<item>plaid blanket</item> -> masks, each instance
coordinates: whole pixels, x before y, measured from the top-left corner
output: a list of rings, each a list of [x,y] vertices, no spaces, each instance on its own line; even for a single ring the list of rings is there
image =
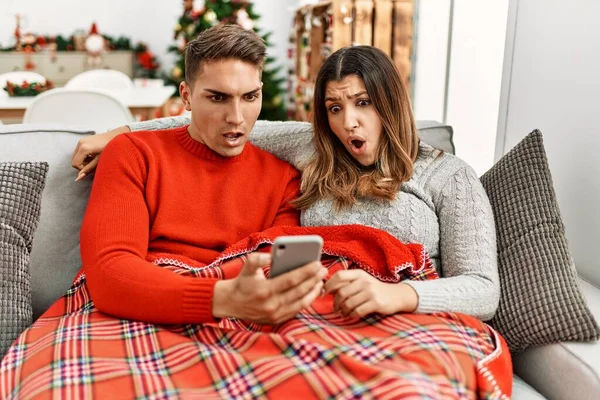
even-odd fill
[[[15,341],[0,365],[0,399],[161,398],[331,398],[340,399],[369,398],[462,398],[509,399],[511,394],[512,372],[510,356],[502,338],[486,324],[466,315],[452,314],[419,315],[415,314],[375,315],[360,319],[345,318],[333,312],[333,296],[324,296],[289,321],[276,326],[262,326],[228,318],[214,324],[163,326],[117,319],[99,312],[89,297],[84,274],[80,273],[67,293]],[[246,254],[254,250],[265,251],[276,236],[282,234],[321,234],[325,240],[323,261],[331,275],[341,269],[362,268],[382,280],[396,282],[406,279],[434,279],[438,277],[421,245],[404,245],[381,231],[351,226],[334,229],[310,228],[278,228],[255,235],[233,246],[209,266],[199,266],[182,258],[163,254],[150,256],[155,263],[176,273],[199,277],[226,277],[235,275],[243,264]]]

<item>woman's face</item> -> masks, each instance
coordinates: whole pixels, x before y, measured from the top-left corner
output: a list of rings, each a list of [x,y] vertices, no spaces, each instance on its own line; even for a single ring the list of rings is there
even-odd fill
[[[354,159],[364,166],[374,165],[378,157],[377,151],[382,135],[382,122],[376,110],[369,97],[363,80],[358,75],[350,75],[339,81],[331,81],[327,83],[325,93],[325,104],[330,128]]]

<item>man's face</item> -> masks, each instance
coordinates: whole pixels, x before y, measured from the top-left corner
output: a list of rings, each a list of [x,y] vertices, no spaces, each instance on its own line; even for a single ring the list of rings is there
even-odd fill
[[[261,110],[262,96],[260,74],[260,70],[251,64],[236,59],[229,59],[203,63],[192,88],[183,81],[180,86],[180,93],[186,109],[191,112],[191,123],[188,130],[192,138],[204,144],[217,153],[226,157],[232,157],[241,154],[248,139],[249,134],[257,119]]]

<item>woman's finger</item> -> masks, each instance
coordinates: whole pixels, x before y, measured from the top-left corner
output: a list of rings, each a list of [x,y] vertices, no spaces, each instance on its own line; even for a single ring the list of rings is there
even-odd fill
[[[335,273],[327,282],[325,286],[326,293],[334,293],[342,287],[346,285],[359,278],[361,275],[359,271],[363,270],[343,270]]]
[[[349,317],[356,318],[363,318],[369,315],[370,314],[377,312],[377,305],[375,301],[370,300],[370,301],[364,303],[355,308],[349,315]]]
[[[85,165],[84,163],[85,157],[86,159],[87,154],[82,148],[82,143],[78,142],[75,149],[74,149],[71,160],[71,165],[73,168],[80,169]]]
[[[72,167],[77,168],[76,165],[79,165],[79,163],[76,164],[76,156],[78,152],[80,145],[79,141],[72,153],[71,159],[71,163]]]
[[[355,295],[361,291],[362,284],[360,280],[355,280],[338,290],[335,296],[334,301],[334,311],[339,311],[341,305],[349,298]]]
[[[371,300],[371,296],[369,292],[364,290],[359,291],[359,292],[348,298],[344,302],[340,304],[339,308],[342,315],[347,316],[351,315],[354,310],[360,306],[370,301]]]
[[[78,181],[84,178],[95,170],[99,160],[99,155],[97,155],[91,159],[83,168],[81,168],[79,173],[76,179],[76,181]]]

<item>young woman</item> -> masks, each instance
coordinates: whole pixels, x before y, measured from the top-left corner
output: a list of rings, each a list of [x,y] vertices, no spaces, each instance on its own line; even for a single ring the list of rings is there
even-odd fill
[[[380,50],[367,45],[339,49],[327,59],[319,72],[315,87],[313,129],[297,130],[289,129],[288,123],[264,122],[257,124],[249,140],[256,145],[291,163],[302,171],[301,196],[294,202],[301,210],[301,225],[306,226],[335,225],[354,223],[383,229],[405,243],[423,243],[442,279],[423,281],[408,281],[397,284],[381,282],[360,270],[339,271],[326,285],[326,291],[336,294],[335,307],[345,315],[361,316],[373,312],[388,314],[399,312],[431,313],[444,311],[465,313],[484,320],[492,318],[498,306],[499,291],[494,220],[488,198],[474,170],[457,157],[441,152],[419,141],[407,91],[392,60]],[[131,130],[164,129],[189,124],[189,118],[178,117],[148,121],[82,139],[75,150],[72,165],[80,171],[79,180],[92,171],[104,146],[117,134]],[[276,129],[279,124],[286,129]]]

